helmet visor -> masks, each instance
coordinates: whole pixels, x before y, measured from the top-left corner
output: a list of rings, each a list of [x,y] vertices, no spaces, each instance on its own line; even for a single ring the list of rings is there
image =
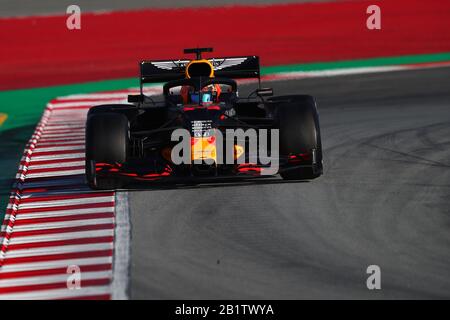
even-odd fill
[[[201,94],[202,98],[202,102],[204,103],[207,102],[211,102],[212,100],[212,94],[210,93],[203,93]],[[199,103],[199,93],[195,93],[191,94],[191,101],[194,103]]]

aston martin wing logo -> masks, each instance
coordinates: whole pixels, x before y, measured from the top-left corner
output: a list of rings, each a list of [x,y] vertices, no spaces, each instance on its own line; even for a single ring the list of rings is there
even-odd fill
[[[235,66],[241,64],[247,60],[246,56],[241,58],[227,58],[211,59],[209,60],[212,64],[214,68],[214,70],[221,70],[226,68]]]
[[[150,62],[151,64],[160,69],[167,70],[175,70],[184,69],[186,65],[191,61],[189,60],[175,60],[173,61],[164,61]]]

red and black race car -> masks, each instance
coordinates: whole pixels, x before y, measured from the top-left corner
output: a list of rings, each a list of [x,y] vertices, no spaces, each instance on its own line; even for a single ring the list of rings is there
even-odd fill
[[[272,88],[261,88],[259,58],[254,56],[202,59],[202,52],[212,52],[211,48],[184,49],[185,54],[197,54],[195,59],[144,61],[140,62],[140,94],[127,96],[129,104],[101,105],[93,107],[89,110],[86,127],[86,178],[90,187],[96,189],[110,189],[121,188],[134,181],[162,181],[179,183],[230,177],[250,177],[279,174],[284,179],[315,179],[323,173],[319,119],[315,99],[308,95],[273,96]],[[247,79],[254,78],[258,86],[248,97],[239,97],[236,79]],[[164,82],[162,100],[158,101],[144,94],[144,84]]]

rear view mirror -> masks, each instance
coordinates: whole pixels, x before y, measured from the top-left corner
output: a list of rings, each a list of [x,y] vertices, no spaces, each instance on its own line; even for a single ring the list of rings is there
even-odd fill
[[[128,95],[128,102],[133,103],[143,103],[145,98],[144,95]]]
[[[273,96],[273,89],[271,88],[261,88],[256,90],[256,95],[261,97],[268,96]]]

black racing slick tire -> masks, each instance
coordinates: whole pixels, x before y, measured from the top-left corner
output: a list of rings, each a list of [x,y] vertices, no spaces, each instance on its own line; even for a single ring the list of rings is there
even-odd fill
[[[286,180],[307,180],[314,179],[320,176],[323,172],[322,161],[322,149],[319,120],[315,99],[311,96],[307,95],[292,96],[278,97],[273,100],[280,102],[275,111],[279,122],[280,136],[280,155],[287,158],[291,155],[307,153],[311,155],[309,161],[300,163],[301,165],[288,165],[280,169],[280,176]]]
[[[116,113],[97,113],[88,116],[86,127],[86,179],[89,186],[94,189],[116,189],[122,187],[120,179],[112,177],[101,177],[97,176],[95,168],[96,163],[122,164],[126,161],[127,157],[129,142],[129,123],[128,119],[124,114]]]

